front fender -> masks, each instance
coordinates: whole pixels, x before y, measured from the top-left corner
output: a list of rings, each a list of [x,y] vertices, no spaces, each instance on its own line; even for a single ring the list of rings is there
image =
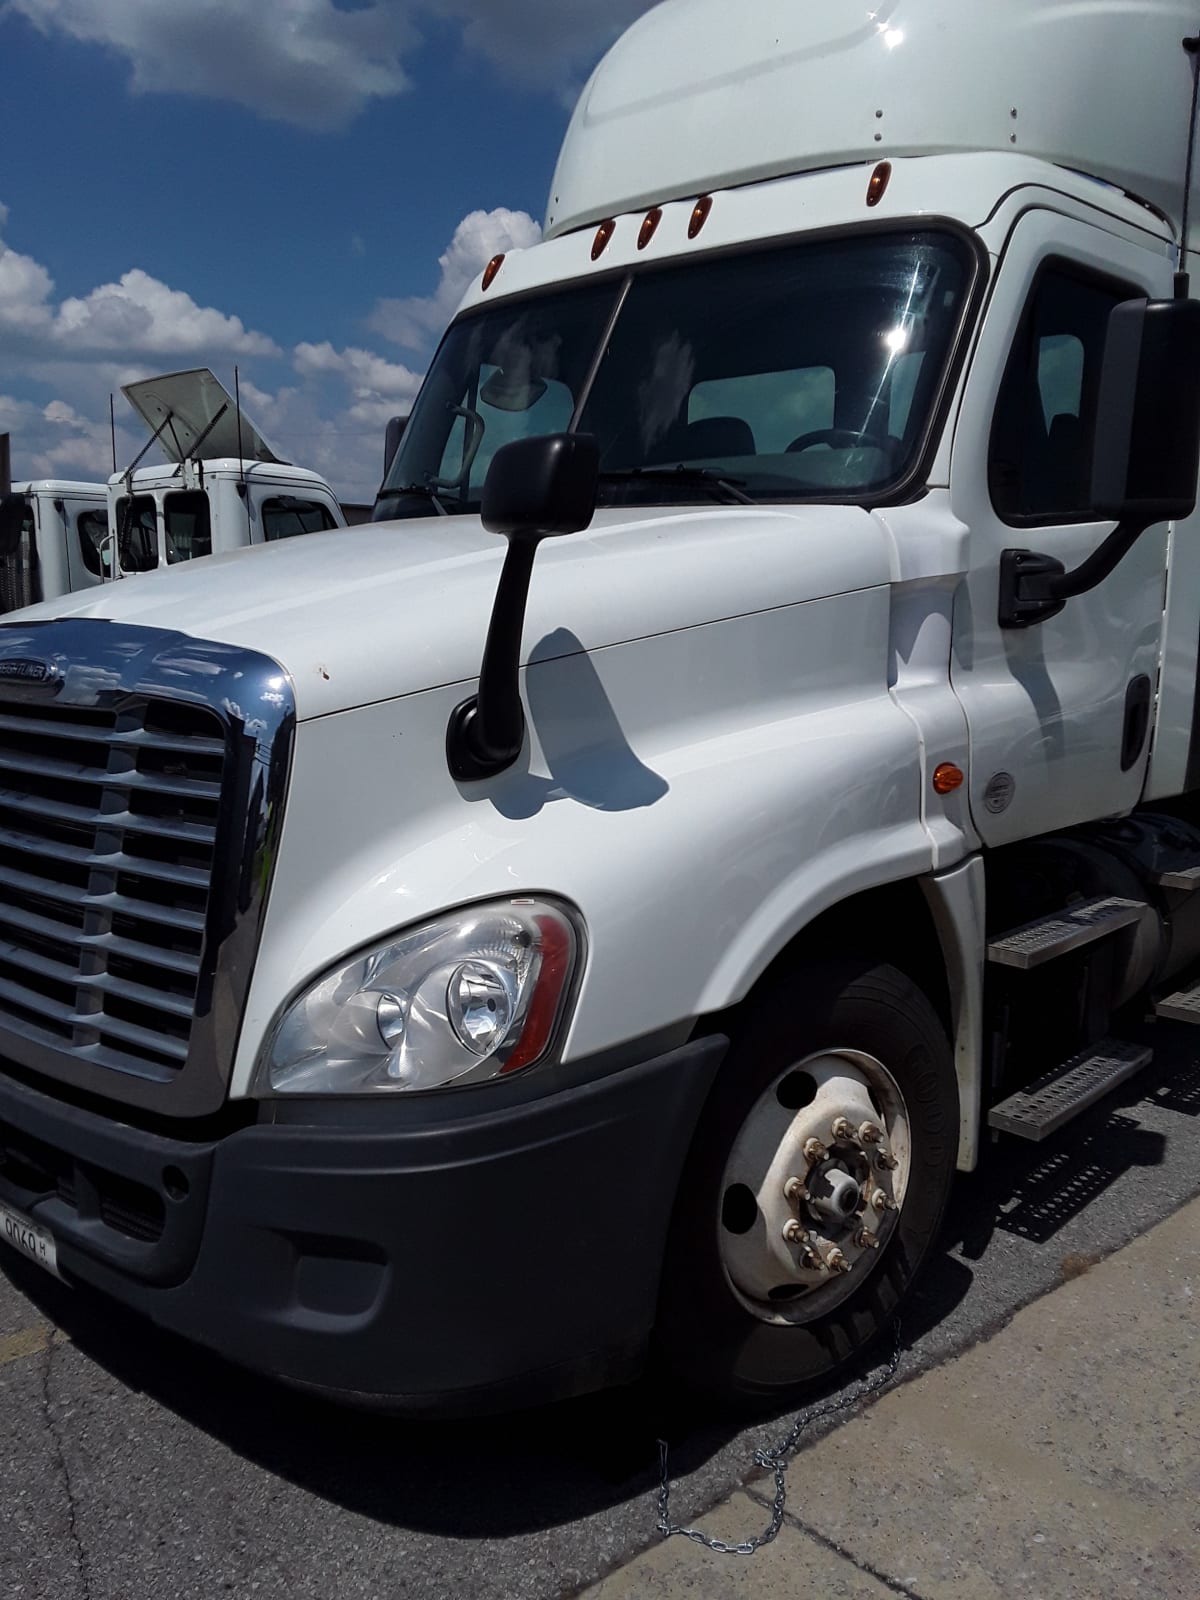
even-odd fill
[[[783,946],[818,913],[859,890],[930,871],[933,851],[920,818],[920,753],[915,729],[886,689],[889,590],[875,587],[587,652],[561,631],[540,641],[523,680],[531,733],[519,765],[493,781],[459,786],[446,773],[443,738],[451,710],[473,685],[454,685],[301,724],[276,872],[231,1090],[246,1095],[263,1038],[279,1008],[299,989],[350,953],[454,905],[495,896],[550,891],[578,905],[589,929],[586,967],[564,1050],[573,1060],[723,1008],[740,999]]]

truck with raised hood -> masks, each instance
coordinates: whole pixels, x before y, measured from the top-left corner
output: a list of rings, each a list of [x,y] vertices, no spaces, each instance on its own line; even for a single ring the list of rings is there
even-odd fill
[[[1200,307],[1189,295],[1190,132],[1196,113],[1195,7],[1172,0],[885,0],[868,14],[829,0],[665,0],[618,41],[586,87],[561,149],[542,243],[491,261],[446,332],[387,472],[372,525],[69,598],[0,628],[0,1223],[16,1251],[240,1362],[308,1387],[419,1409],[482,1408],[580,1392],[655,1370],[730,1403],[776,1406],[852,1361],[894,1322],[943,1222],[955,1172],[973,1170],[993,1137],[1043,1138],[1145,1064],[1144,1010],[1187,1024],[1200,1018],[1200,518]]]
[[[348,517],[329,484],[317,473],[285,461],[209,369],[193,369],[123,385],[122,393],[150,429],[150,438],[134,463],[102,484],[43,479],[10,486],[26,503],[19,525],[14,513],[0,551],[0,615],[119,579],[234,549],[346,526]],[[154,444],[168,457],[166,465],[138,465]]]

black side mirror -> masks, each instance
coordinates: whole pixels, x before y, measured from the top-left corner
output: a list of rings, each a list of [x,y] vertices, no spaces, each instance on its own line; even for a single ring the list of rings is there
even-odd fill
[[[26,510],[25,498],[11,493],[10,435],[6,432],[0,434],[0,557],[7,558],[14,554],[18,547]]]
[[[25,499],[22,495],[9,494],[0,500],[0,558],[8,558],[15,554],[18,549],[27,508]]]
[[[483,527],[508,539],[508,548],[496,594],[480,674],[478,693],[461,703],[452,714],[447,729],[447,763],[451,775],[461,782],[482,780],[506,770],[518,758],[524,741],[525,721],[519,686],[520,653],[530,579],[537,548],[542,539],[579,532],[589,527],[595,510],[599,473],[599,451],[594,436],[561,433],[515,441],[497,451],[484,482],[481,511]]]
[[[406,415],[390,418],[386,425],[383,480],[385,482],[410,418]]]
[[[481,516],[484,528],[510,539],[538,539],[581,532],[589,526],[595,511],[600,459],[596,439],[589,435],[559,434],[520,439],[501,448],[493,459],[483,486]]]
[[[1161,521],[1185,519],[1195,507],[1200,466],[1200,303],[1191,300],[1136,300],[1119,304],[1111,313],[1099,388],[1091,498],[1098,518],[1139,523],[1143,529]]]
[[[1026,628],[1057,615],[1069,599],[1092,589],[1105,580],[1148,528],[1160,522],[1187,518],[1195,508],[1200,467],[1200,303],[1184,299],[1156,301],[1137,299],[1121,303],[1111,311],[1098,391],[1090,501],[1097,520],[1116,520],[1117,528],[1087,559],[1069,573],[1055,557],[1023,549],[1004,550],[1001,558],[998,619],[1001,628]]]

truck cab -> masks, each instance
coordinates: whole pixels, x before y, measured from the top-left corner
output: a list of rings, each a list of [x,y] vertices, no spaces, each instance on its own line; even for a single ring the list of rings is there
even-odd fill
[[[103,582],[108,572],[109,549],[107,496],[104,483],[45,479],[14,483],[11,491],[24,499],[26,509],[12,547],[0,554],[0,614],[6,614],[38,601]]]
[[[346,518],[332,488],[316,473],[283,460],[241,408],[239,398],[230,395],[207,368],[147,379],[123,387],[123,393],[151,431],[151,439],[168,458],[167,467],[134,467],[112,476],[107,485],[108,512],[116,543],[113,577],[125,577],[236,549],[346,526]]]
[[[1200,1018],[1200,518],[1200,308],[1188,290],[1195,17],[1182,0],[1017,0],[982,10],[954,0],[901,0],[851,18],[837,0],[762,0],[743,14],[721,0],[664,0],[621,39],[587,85],[562,148],[541,244],[491,261],[449,327],[389,465],[371,526],[289,540],[24,612],[0,633],[0,1225],[29,1258],[267,1374],[412,1411],[474,1410],[578,1393],[655,1370],[725,1403],[776,1407],[853,1362],[894,1324],[951,1203],[953,1173],[975,1168],[993,1135],[1043,1140],[1150,1059],[1138,1020]]]

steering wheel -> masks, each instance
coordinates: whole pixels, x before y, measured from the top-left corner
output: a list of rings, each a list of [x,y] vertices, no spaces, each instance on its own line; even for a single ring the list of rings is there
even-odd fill
[[[797,453],[822,444],[835,448],[871,448],[886,452],[888,442],[881,436],[866,436],[853,429],[832,427],[814,430],[800,436],[788,445],[786,453]]]

